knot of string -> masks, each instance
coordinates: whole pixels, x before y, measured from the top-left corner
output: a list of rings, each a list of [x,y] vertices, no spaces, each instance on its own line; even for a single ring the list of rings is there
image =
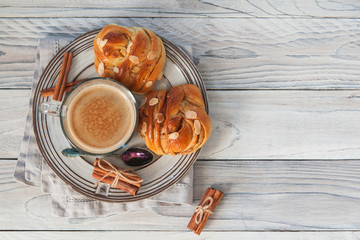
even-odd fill
[[[120,178],[123,178],[126,182],[136,184],[136,183],[140,183],[144,180],[134,180],[129,178],[132,177],[138,177],[134,170],[130,169],[126,169],[126,170],[119,168],[118,169],[113,166],[112,164],[107,161],[103,159],[98,159],[98,167],[103,170],[107,172],[101,179],[99,179],[95,185],[98,185],[98,183],[107,177],[111,174],[113,174],[116,176],[115,177],[111,185],[112,187],[116,187]],[[107,164],[110,169],[102,165],[103,163]]]
[[[202,204],[198,206],[197,207],[195,211],[196,213],[195,220],[196,224],[199,224],[202,220],[205,212],[212,214],[212,211],[209,209],[213,202],[213,198],[211,196],[207,196],[204,200]]]

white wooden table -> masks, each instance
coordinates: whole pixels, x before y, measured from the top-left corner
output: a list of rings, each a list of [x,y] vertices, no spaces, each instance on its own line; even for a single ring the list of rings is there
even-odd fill
[[[121,1],[111,0],[94,2],[89,0],[34,1],[0,0],[0,239],[220,239],[360,239],[360,221],[360,84],[360,2],[355,0],[341,1],[316,0],[218,1],[189,1],[161,0]],[[102,27],[110,23],[146,27],[177,44],[192,44],[194,61],[203,77],[207,88],[214,131],[195,166],[194,207],[151,209],[120,214],[105,218],[79,219],[56,218],[51,216],[47,204],[49,196],[42,194],[39,189],[22,185],[12,179],[24,127],[38,39],[51,36],[76,37],[90,30]],[[207,224],[200,237],[187,230],[186,226],[195,207],[206,188],[211,185],[225,191],[225,196]]]

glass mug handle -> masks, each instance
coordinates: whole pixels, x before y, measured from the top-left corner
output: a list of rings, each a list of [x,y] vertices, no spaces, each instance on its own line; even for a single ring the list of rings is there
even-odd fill
[[[42,102],[40,105],[39,110],[41,113],[52,116],[60,116],[60,112],[61,102]]]

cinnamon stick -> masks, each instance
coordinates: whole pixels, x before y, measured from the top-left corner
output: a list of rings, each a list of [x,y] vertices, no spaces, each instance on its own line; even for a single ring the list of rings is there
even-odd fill
[[[109,172],[110,171],[111,171],[111,167],[105,163],[102,164],[104,168],[108,169],[106,170],[104,170],[98,167],[98,165],[99,159],[96,159],[94,165],[94,171],[98,172],[98,173],[103,175],[103,176]],[[129,179],[134,182],[131,183],[131,184],[140,188],[142,183],[142,178],[136,175],[129,175],[125,177]],[[115,178],[116,176],[116,174],[111,172],[109,175],[108,176]],[[124,178],[120,176],[119,179],[122,181],[127,182],[127,179]]]
[[[129,193],[135,196],[138,191],[139,191],[139,187],[132,185],[123,181],[121,181],[119,180],[116,185],[116,187]],[[114,183],[115,178],[110,176],[103,178],[104,174],[96,171],[95,170],[92,174],[92,177],[97,178],[95,179],[100,180],[101,178],[101,182],[103,182],[112,185],[113,181]]]
[[[60,89],[59,93],[58,100],[61,101],[64,93],[65,87],[67,82],[68,76],[70,69],[73,57],[73,53],[69,52],[68,60],[67,63],[64,75],[62,80]]]
[[[47,89],[45,89],[41,90],[40,93],[42,97],[46,97],[54,95],[55,91],[55,87]],[[80,80],[79,80],[72,82],[66,84],[65,87],[64,92],[69,92],[74,86],[83,81],[87,79],[82,79]]]
[[[53,98],[54,100],[58,100],[59,95],[62,84],[62,82],[65,72],[67,64],[69,53],[70,52],[65,52],[64,55],[62,65],[59,74],[57,82],[55,89],[55,94],[54,92]]]
[[[195,234],[200,235],[200,234],[204,227],[208,219],[220,201],[224,194],[224,193],[218,190],[216,190],[212,188],[208,188],[202,198],[188,225],[187,228],[193,231]],[[201,221],[199,222],[197,224],[197,221]]]
[[[94,169],[92,175],[93,177],[102,182],[107,183],[127,192],[135,196],[139,190],[143,181],[134,171],[124,170],[113,165],[103,159],[99,159],[97,158],[94,163]]]

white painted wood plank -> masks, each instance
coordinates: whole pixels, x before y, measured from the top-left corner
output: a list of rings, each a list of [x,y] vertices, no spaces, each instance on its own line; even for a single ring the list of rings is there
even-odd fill
[[[200,158],[205,159],[358,159],[360,155],[360,144],[359,126],[360,113],[359,109],[360,103],[360,91],[352,91],[209,91],[208,96],[210,108],[210,116],[212,120],[214,129],[212,135],[201,153]],[[29,90],[0,90],[0,156],[4,158],[17,158],[23,132],[29,95]]]
[[[17,158],[19,154],[19,150],[25,127],[25,122],[27,114],[28,108],[28,103],[30,95],[30,91],[26,90],[1,90],[0,93],[0,158]]]
[[[73,1],[68,0],[62,1],[44,1],[38,0],[34,1],[4,0],[0,4],[0,16],[5,17],[106,17],[199,17],[207,16],[214,17],[279,17],[283,18],[302,17],[323,17],[358,18],[360,15],[360,4],[356,1],[332,1],[322,0],[318,1],[314,0],[287,0],[281,1],[277,0],[261,1],[233,1],[229,0],[221,1],[212,0],[204,1],[197,1],[193,0],[183,1],[168,0],[148,1],[144,0],[136,1],[93,1],[89,0]]]
[[[205,232],[222,231],[302,231],[347,230],[354,231],[360,229],[359,214],[357,210],[360,203],[360,161],[221,161],[212,160],[206,161],[199,161],[195,162],[194,197],[193,206],[145,209],[99,218],[77,218],[70,219],[53,217],[50,213],[49,195],[42,195],[36,187],[27,187],[12,180],[12,174],[16,161],[0,160],[0,216],[0,230],[79,230],[170,231],[187,232],[186,226],[201,196],[209,185],[222,191],[226,194],[210,218],[204,230]]]
[[[220,239],[233,240],[245,239],[246,240],[294,240],[308,240],[312,239],[321,240],[355,240],[359,239],[360,235],[358,232],[202,232],[200,236],[198,236],[190,232],[172,232],[174,231],[166,232],[154,232],[146,231],[142,232],[124,231],[95,231],[87,232],[89,231],[64,232],[60,231],[42,232],[41,231],[31,232],[22,231],[16,232],[8,232],[0,232],[0,239],[33,240],[46,240],[50,239],[55,240],[71,239],[72,240],[95,239],[100,240],[119,239],[119,238],[135,240],[154,239],[179,240],[190,240],[197,239],[216,240]]]
[[[214,131],[209,140],[205,145],[200,157],[208,159],[358,159],[360,155],[360,144],[359,126],[360,113],[359,109],[360,103],[360,91],[209,91],[210,115],[214,125]]]
[[[141,26],[149,28],[178,45],[191,45],[193,49],[194,61],[203,77],[208,89],[360,89],[360,83],[360,19],[242,19],[154,18],[77,18],[71,19],[62,18],[58,19],[0,19],[0,87],[13,88],[31,86],[33,64],[35,60],[37,42],[39,38],[52,36],[74,38],[90,30],[100,28],[110,23],[116,23],[131,26]]]

